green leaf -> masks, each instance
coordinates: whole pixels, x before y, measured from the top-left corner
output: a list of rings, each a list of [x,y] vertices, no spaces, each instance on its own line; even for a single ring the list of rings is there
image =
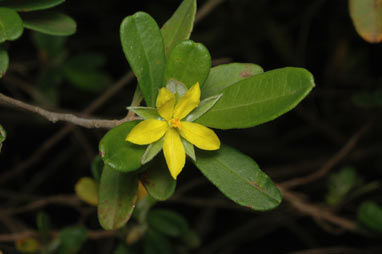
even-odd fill
[[[186,118],[186,121],[188,121],[192,122],[198,119],[199,118],[211,109],[222,96],[224,94],[219,94],[205,99],[200,102],[197,108],[192,111]]]
[[[135,106],[137,107],[130,106],[132,107],[127,107],[128,110],[132,111],[136,114],[144,119],[149,119],[153,118],[155,119],[159,119],[161,118],[157,112],[157,109],[152,107],[147,107]]]
[[[101,226],[107,230],[113,230],[122,227],[130,218],[137,200],[138,188],[138,179],[137,175],[119,172],[106,165],[102,173],[99,191],[98,218]]]
[[[32,33],[32,40],[35,46],[44,54],[48,55],[51,60],[61,59],[60,58],[64,53],[65,52],[64,48],[64,44],[66,40],[66,37],[58,36],[54,36],[37,32]]]
[[[59,232],[59,236],[58,237],[60,241],[59,254],[72,254],[77,253],[80,251],[81,247],[86,240],[87,238],[87,231],[84,227],[80,226],[69,226],[71,227],[67,227]]]
[[[66,0],[6,0],[1,2],[0,6],[5,6],[16,10],[21,12],[41,10],[51,8],[60,4],[64,2]]]
[[[127,244],[121,243],[120,243],[114,251],[114,254],[129,254],[128,249],[126,245]]]
[[[202,92],[201,97],[206,98],[220,93],[223,89],[232,85],[239,81],[255,75],[263,73],[263,69],[259,65],[248,63],[232,63],[228,64],[221,65],[211,68],[209,75],[206,81],[202,87]]]
[[[0,78],[2,78],[5,74],[8,68],[9,62],[9,57],[7,52],[0,44]]]
[[[104,165],[104,163],[102,159],[98,154],[93,160],[91,164],[91,170],[93,178],[99,183],[101,176]]]
[[[200,118],[196,122],[209,127],[221,129],[242,128],[252,127],[274,119],[294,108],[311,90],[314,86],[314,82],[312,74],[305,69],[299,68],[288,67],[270,71],[247,78],[236,83],[222,90],[223,96],[211,109]]]
[[[149,164],[148,169],[142,173],[140,179],[145,188],[150,195],[157,200],[165,200],[169,198],[174,194],[176,185],[176,181],[172,178],[170,174],[166,164],[164,161],[163,157],[157,157],[153,162]]]
[[[148,163],[150,161],[162,150],[164,139],[164,137],[162,137],[162,138],[155,142],[147,146],[147,148],[143,156],[142,155],[141,163],[144,164]]]
[[[359,35],[365,40],[371,43],[378,43],[382,41],[382,2],[379,0],[349,0],[350,15],[353,21],[355,27]]]
[[[0,8],[0,43],[1,43],[7,40],[15,40],[19,38],[22,35],[23,31],[23,22],[18,13],[15,11],[11,9],[7,8]]]
[[[379,205],[372,201],[366,201],[362,203],[358,209],[358,220],[372,230],[379,232],[382,232],[382,209]]]
[[[21,253],[35,253],[39,250],[40,246],[39,242],[33,237],[28,237],[24,238],[18,239],[15,241],[15,248]]]
[[[150,227],[159,232],[172,237],[180,237],[188,231],[188,224],[186,220],[180,215],[170,210],[160,209],[153,209],[148,213],[147,217],[147,221]]]
[[[87,177],[83,177],[76,183],[75,187],[75,191],[77,196],[82,200],[87,203],[92,205],[97,206],[98,202],[98,185],[93,178]]]
[[[192,230],[188,230],[183,236],[182,234],[182,240],[188,247],[193,248],[197,248],[201,246],[201,240],[199,236],[196,232]]]
[[[364,91],[353,96],[352,99],[353,103],[358,106],[364,108],[370,108],[375,107],[382,106],[382,89],[375,89],[377,90],[371,92],[367,91]]]
[[[2,143],[5,141],[6,137],[6,132],[4,128],[3,128],[1,124],[0,125],[0,153],[2,148]]]
[[[143,253],[146,254],[173,254],[174,250],[170,242],[166,237],[159,233],[149,229],[145,236],[143,246]]]
[[[355,169],[351,167],[344,167],[346,168],[342,168],[339,172],[333,174],[329,177],[328,188],[328,192],[326,196],[326,200],[328,204],[332,205],[336,205],[340,203],[345,197],[348,192],[359,182],[359,177]]]
[[[184,0],[168,21],[164,24],[161,30],[163,36],[165,49],[167,55],[178,43],[184,40],[189,39],[192,31],[196,12],[196,0]]]
[[[101,140],[99,146],[100,154],[105,163],[106,164],[115,169],[124,172],[128,172],[136,170],[141,167],[141,159],[145,151],[146,147],[134,144],[125,140],[127,135],[130,131],[139,121],[130,121],[122,124],[114,128],[107,132],[105,136]]]
[[[259,169],[258,165],[251,158],[228,146],[222,146],[218,151],[198,151],[197,156],[196,165],[201,171],[222,193],[235,202],[243,206],[262,211],[268,210],[274,208],[280,204],[281,200],[281,196],[280,192],[267,175]]]
[[[76,31],[76,22],[70,17],[64,14],[58,13],[49,12],[43,11],[45,12],[39,12],[23,13],[22,16],[24,27],[35,31],[47,34],[59,36],[68,36],[74,34]]]
[[[168,57],[168,61],[166,67],[164,75],[164,84],[166,84],[173,79],[182,82],[188,89],[197,82],[202,86],[204,82],[207,78],[210,70],[211,64],[211,58],[208,49],[204,45],[200,43],[196,43],[190,40],[188,40],[180,43],[175,46],[171,51]]]
[[[121,44],[126,57],[137,79],[143,95],[146,102],[147,106],[154,106],[158,91],[162,84],[164,70],[166,61],[165,57],[163,39],[158,26],[154,19],[149,14],[142,12],[137,12],[136,14],[126,17],[123,21],[120,28]]]
[[[195,161],[196,159],[194,145],[190,143],[190,142],[183,138],[181,138],[186,154],[193,160]]]
[[[47,214],[43,212],[39,212],[37,215],[37,226],[40,238],[44,244],[48,243],[50,238],[50,220]]]

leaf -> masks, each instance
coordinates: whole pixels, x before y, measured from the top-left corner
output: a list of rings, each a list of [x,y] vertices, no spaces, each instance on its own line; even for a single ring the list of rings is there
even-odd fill
[[[363,91],[353,96],[352,99],[353,103],[358,106],[364,108],[369,108],[382,106],[382,89],[377,89],[371,92],[365,91]]]
[[[232,85],[239,81],[250,77],[259,74],[263,73],[263,69],[259,65],[248,63],[232,63],[228,64],[221,65],[211,68],[209,75],[203,86],[201,87],[202,91],[201,98],[206,98],[215,95],[219,94],[223,89]]]
[[[197,82],[202,86],[204,82],[207,78],[211,65],[211,58],[207,48],[203,44],[194,42],[189,40],[178,43],[171,51],[168,57],[168,61],[166,67],[164,75],[164,84],[166,84],[173,79],[182,82],[188,89]]]
[[[156,22],[149,14],[142,12],[138,12],[133,15],[126,17],[123,21],[120,28],[121,44],[126,57],[137,79],[144,98],[148,107],[154,106],[158,91],[162,84],[164,68],[166,62],[162,35]]]
[[[68,36],[74,34],[76,31],[76,22],[70,17],[64,14],[58,13],[49,12],[43,11],[45,12],[39,12],[23,13],[22,16],[24,27],[35,31],[51,35],[62,36]]]
[[[200,102],[197,108],[192,111],[186,118],[186,120],[192,122],[199,118],[211,109],[222,96],[224,94],[219,94],[205,99]]]
[[[162,150],[164,139],[164,137],[162,137],[162,138],[155,142],[147,146],[147,148],[143,156],[142,155],[141,163],[144,164],[148,163],[150,161]]]
[[[144,238],[143,249],[143,253],[146,254],[173,254],[174,250],[170,242],[166,237],[159,233],[149,229]]]
[[[186,154],[193,160],[195,161],[196,159],[194,145],[190,143],[190,142],[183,138],[181,138]]]
[[[136,114],[144,119],[150,119],[152,118],[157,119],[161,119],[161,118],[157,112],[157,109],[152,107],[148,107],[134,106],[136,107],[130,106],[132,107],[127,107],[128,110],[132,111]]]
[[[178,237],[184,235],[188,230],[188,224],[186,220],[180,215],[170,210],[160,209],[153,209],[148,213],[147,217],[147,221],[150,227],[159,232],[172,237]]]
[[[98,202],[98,184],[92,178],[88,177],[83,177],[76,183],[75,188],[76,195],[82,200],[87,203],[92,205],[97,206]]]
[[[200,118],[196,122],[209,127],[221,129],[242,128],[252,127],[274,119],[294,108],[311,90],[314,86],[313,75],[306,70],[301,68],[288,67],[265,72],[240,81],[222,90],[223,96],[211,109]]]
[[[2,78],[5,74],[8,68],[9,62],[9,57],[7,52],[0,44],[0,78]]]
[[[36,238],[30,237],[26,237],[28,238],[17,239],[15,242],[15,247],[19,252],[24,253],[34,253],[38,251],[40,247],[40,245]]]
[[[93,160],[91,164],[91,170],[93,178],[99,183],[101,176],[104,165],[104,163],[101,157],[97,155]]]
[[[174,194],[176,186],[176,182],[171,176],[162,156],[156,158],[153,162],[149,164],[148,169],[142,173],[140,179],[142,183],[147,191],[154,199],[159,200],[166,200]]]
[[[251,158],[228,146],[222,146],[218,151],[198,151],[197,156],[196,165],[199,169],[222,193],[235,202],[246,207],[261,211],[272,209],[279,205],[281,201],[281,196],[280,192],[267,175],[259,169],[258,165]]]
[[[379,205],[372,201],[364,201],[360,206],[358,209],[358,217],[359,221],[371,229],[378,232],[382,232],[382,209]]]
[[[130,218],[137,200],[138,188],[138,179],[137,175],[119,172],[106,165],[102,173],[99,191],[98,218],[102,227],[107,230],[113,230],[122,227]]]
[[[87,238],[87,231],[84,227],[80,226],[70,226],[60,231],[58,237],[60,241],[59,254],[71,254],[78,253],[81,248],[81,247],[86,240]]]
[[[15,40],[17,39],[22,35],[23,31],[23,22],[17,12],[11,9],[7,8],[0,8],[0,43],[1,43],[7,40]]]
[[[2,125],[0,123],[0,153],[2,148],[2,143],[5,141],[6,137],[6,132]]]
[[[64,44],[66,40],[66,37],[49,35],[44,33],[34,32],[32,35],[32,40],[34,44],[43,54],[48,56],[50,60],[55,60],[63,58],[61,57],[64,53]]]
[[[382,41],[382,2],[379,0],[349,0],[350,15],[357,32],[363,39],[371,43],[378,43]]]
[[[130,121],[132,122],[127,122],[115,127],[106,133],[106,134],[101,140],[99,146],[100,155],[106,164],[115,169],[123,172],[127,172],[136,170],[141,167],[141,159],[145,151],[146,147],[134,144],[125,140],[127,135],[130,131],[139,121]]]
[[[326,200],[328,204],[332,205],[336,205],[340,203],[345,197],[348,192],[359,182],[359,177],[355,169],[351,167],[344,167],[346,168],[342,168],[339,172],[333,174],[329,177],[328,188],[328,192],[326,196]]]
[[[1,2],[1,6],[5,6],[22,12],[25,11],[33,11],[46,9],[51,8],[60,4],[64,2],[66,0],[6,0]]]
[[[41,239],[43,244],[47,244],[49,242],[50,236],[50,220],[47,214],[42,212],[39,212],[37,215],[37,226],[39,234],[40,239]]]
[[[183,236],[182,234],[182,240],[188,247],[193,248],[197,248],[201,246],[201,240],[199,236],[196,232],[192,230],[188,230]]]
[[[177,102],[188,90],[188,89],[182,82],[172,79],[170,79],[166,85],[166,88],[170,90],[175,95]]]
[[[196,12],[196,0],[184,0],[171,17],[163,26],[161,30],[163,36],[165,49],[167,55],[178,43],[184,40],[189,39],[192,31]]]

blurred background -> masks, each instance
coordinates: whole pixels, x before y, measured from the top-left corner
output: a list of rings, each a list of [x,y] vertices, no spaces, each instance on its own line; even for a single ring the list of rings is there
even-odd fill
[[[287,66],[295,66],[307,68],[315,77],[316,87],[294,110],[271,122],[249,129],[218,132],[221,141],[252,157],[280,188],[288,188],[290,192],[279,207],[269,212],[254,212],[227,199],[189,162],[179,178],[176,193],[171,200],[157,204],[157,207],[169,208],[182,214],[201,240],[190,248],[177,238],[171,240],[177,253],[382,253],[381,235],[382,229],[382,196],[381,187],[382,169],[381,108],[382,96],[381,45],[368,43],[357,34],[349,13],[348,1],[305,0],[220,0],[199,19],[190,38],[202,43],[209,49],[215,65],[233,62],[247,62],[259,64],[266,71]],[[8,72],[0,82],[0,92],[10,96],[51,110],[112,119],[124,117],[135,88],[136,80],[122,86],[104,102],[97,99],[112,90],[130,69],[120,46],[119,26],[123,18],[138,11],[148,12],[162,26],[181,2],[176,0],[108,1],[68,1],[55,8],[71,16],[77,23],[77,31],[72,37],[48,37],[26,30],[21,38],[7,45],[11,61]],[[95,209],[73,198],[75,184],[79,178],[90,175],[90,164],[98,153],[98,142],[107,131],[69,126],[63,123],[53,124],[33,114],[0,106],[0,122],[8,133],[0,155],[0,234],[36,229],[36,214],[42,211],[50,216],[52,230],[59,230],[69,225],[82,224],[91,230],[100,230]],[[113,253],[120,240],[108,236],[86,240],[79,253]],[[0,241],[0,249],[7,253],[18,253],[12,241]],[[365,201],[377,206],[360,219],[360,208]],[[64,196],[63,202],[46,202],[49,196]],[[199,11],[209,1],[198,0]],[[96,101],[95,111],[88,109]]]

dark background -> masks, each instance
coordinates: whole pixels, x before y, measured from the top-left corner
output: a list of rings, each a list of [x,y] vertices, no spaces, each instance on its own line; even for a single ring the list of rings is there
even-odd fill
[[[382,175],[381,109],[377,108],[363,108],[353,104],[352,97],[364,91],[373,91],[381,87],[382,74],[380,62],[382,52],[380,44],[369,44],[356,33],[349,14],[347,1],[315,0],[311,1],[297,0],[225,0],[194,27],[191,39],[207,46],[213,59],[218,63],[237,62],[249,62],[258,64],[267,70],[289,66],[305,67],[315,76],[316,87],[297,108],[273,121],[254,128],[239,130],[217,131],[221,141],[231,145],[253,158],[268,175],[277,183],[312,173],[317,170],[336,152],[343,147],[350,137],[366,124],[372,122],[371,126],[353,150],[342,160],[333,167],[332,173],[347,165],[353,166],[366,182],[380,179]],[[198,232],[203,244],[193,253],[291,253],[295,251],[339,246],[349,248],[343,252],[322,251],[313,253],[360,253],[355,249],[382,248],[378,238],[350,232],[298,212],[286,201],[273,211],[261,213],[242,208],[228,200],[189,162],[179,178],[177,189],[185,190],[185,186],[195,185],[176,199],[157,205],[178,211],[188,219],[191,227]],[[67,39],[66,46],[69,55],[87,51],[103,52],[107,60],[104,70],[116,81],[128,71],[129,67],[120,46],[119,25],[124,17],[138,11],[149,12],[162,26],[176,9],[180,1],[170,0],[124,1],[111,0],[105,1],[68,1],[56,8],[71,16],[77,21],[77,33]],[[74,184],[81,176],[90,176],[90,164],[97,151],[98,142],[106,131],[78,128],[49,150],[22,173],[1,184],[0,189],[1,208],[16,207],[36,197],[73,193]],[[9,133],[0,156],[0,175],[12,170],[30,157],[42,144],[63,127],[63,123],[52,124],[32,114],[0,107],[0,122]],[[23,80],[33,86],[39,75],[39,54],[31,41],[31,31],[25,31],[22,37],[8,46],[12,64],[8,74]],[[67,206],[51,205],[38,210],[15,215],[15,219],[29,229],[35,228],[36,211],[43,210],[51,216],[54,230],[78,222],[80,216],[77,210]],[[57,108],[79,113],[100,94],[81,91],[65,83],[59,87],[60,96]],[[122,118],[126,113],[125,107],[129,105],[135,84],[135,80],[119,92],[93,115],[105,118]],[[327,191],[327,175],[315,181],[294,189],[314,205],[325,205],[325,195]],[[335,213],[355,221],[358,204],[365,199],[381,200],[380,188],[345,204]],[[97,241],[88,241],[80,253],[111,253],[116,243],[116,239],[104,239]],[[0,87],[0,91],[24,101],[34,102],[26,92],[5,82]],[[85,221],[90,228],[98,229],[95,209]],[[3,218],[0,222],[0,234],[9,232]],[[0,242],[0,248],[16,254],[9,245]],[[25,72],[17,72],[17,66],[25,66]],[[210,199],[222,201],[214,205],[210,203]],[[206,2],[199,0],[199,8]],[[176,246],[181,244],[174,240]]]

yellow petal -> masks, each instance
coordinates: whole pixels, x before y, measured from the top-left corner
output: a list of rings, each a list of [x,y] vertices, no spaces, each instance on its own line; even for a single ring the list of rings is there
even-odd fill
[[[152,143],[158,140],[164,135],[168,128],[168,123],[165,121],[153,119],[148,119],[141,122],[134,127],[129,133],[126,138],[126,142],[127,141],[140,145],[144,145]]]
[[[169,128],[164,139],[163,150],[167,165],[169,169],[171,176],[176,180],[177,177],[183,168],[185,164],[185,157],[186,159],[184,147],[181,141],[181,139],[178,133],[175,129],[171,128]]]
[[[220,141],[214,131],[202,125],[195,123],[182,121],[181,123],[181,127],[179,130],[181,136],[196,146],[201,149],[208,150],[216,150],[220,148]]]
[[[180,120],[187,116],[191,111],[199,105],[200,101],[200,97],[201,93],[199,84],[198,82],[190,88],[183,97],[181,97],[177,104],[176,104],[173,117]]]
[[[166,88],[161,88],[158,95],[156,102],[156,107],[158,112],[160,116],[169,121],[172,117],[174,110],[176,99],[175,95],[168,89]]]

